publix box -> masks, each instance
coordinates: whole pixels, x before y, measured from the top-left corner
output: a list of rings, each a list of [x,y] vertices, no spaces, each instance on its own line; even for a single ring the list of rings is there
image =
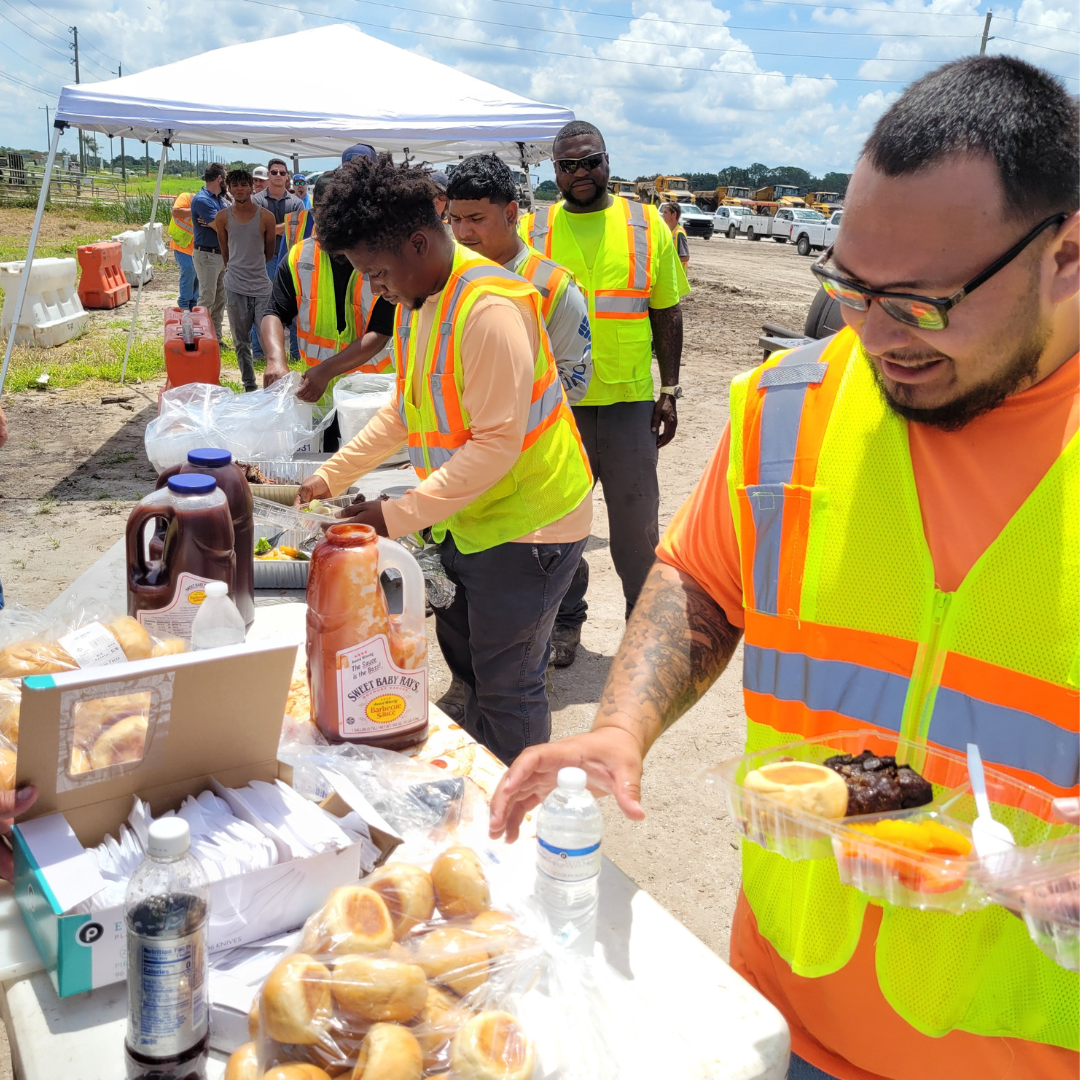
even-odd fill
[[[122,904],[87,914],[72,911],[106,885],[88,848],[119,832],[138,795],[156,817],[210,787],[220,795],[256,780],[274,782],[278,771],[276,752],[298,641],[280,638],[248,644],[23,680],[16,784],[34,783],[40,793],[33,809],[13,827],[16,899],[40,955],[61,998],[126,978],[126,938]],[[359,806],[378,852],[363,842],[297,860],[284,851],[278,864],[212,883],[208,944],[212,953],[298,928],[334,888],[359,879],[365,848],[368,862],[382,862],[400,840],[369,806]],[[266,825],[251,817],[250,822],[277,841]]]

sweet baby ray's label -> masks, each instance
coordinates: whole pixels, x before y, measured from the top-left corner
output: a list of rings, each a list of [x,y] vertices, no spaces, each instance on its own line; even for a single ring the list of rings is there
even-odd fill
[[[149,633],[159,638],[181,638],[190,644],[192,623],[205,597],[205,587],[208,580],[183,571],[180,576],[171,602],[163,608],[138,611],[137,619]]]
[[[340,735],[344,738],[391,731],[422,721],[427,715],[427,669],[407,670],[399,667],[392,662],[387,635],[380,634],[358,645],[337,653],[337,675],[340,723]]]

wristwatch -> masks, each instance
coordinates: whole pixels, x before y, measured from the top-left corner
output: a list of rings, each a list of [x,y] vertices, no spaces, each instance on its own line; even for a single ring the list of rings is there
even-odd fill
[[[683,395],[683,388],[677,384],[673,386],[661,386],[659,390],[660,394],[665,394],[674,398],[675,399],[680,399]]]

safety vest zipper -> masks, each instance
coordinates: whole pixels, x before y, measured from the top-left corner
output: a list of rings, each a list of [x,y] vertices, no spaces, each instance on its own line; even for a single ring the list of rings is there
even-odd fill
[[[926,742],[936,692],[940,684],[946,651],[938,649],[943,628],[954,593],[935,590],[930,634],[926,642],[920,645],[916,657],[900,732],[903,737],[920,744]]]

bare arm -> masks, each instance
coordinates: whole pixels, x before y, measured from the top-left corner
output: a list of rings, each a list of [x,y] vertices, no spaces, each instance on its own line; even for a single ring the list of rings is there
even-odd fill
[[[389,340],[389,336],[369,331],[330,358],[307,368],[297,395],[301,401],[317,402],[325,392],[330,381],[337,376],[346,374],[369,362],[377,354],[384,349]]]
[[[219,238],[219,244],[223,261],[223,265],[226,269],[228,265],[228,215],[227,211],[223,209],[215,217],[213,223],[213,227]]]
[[[651,570],[609,672],[592,732],[528,748],[515,761],[494,794],[491,805],[490,833],[494,838],[505,832],[509,841],[516,840],[523,816],[540,803],[556,783],[558,769],[572,765],[586,769],[593,792],[613,795],[624,814],[638,821],[645,816],[640,804],[640,786],[644,757],[658,737],[701,698],[726,667],[742,634],[729,623],[722,609],[693,578],[658,560]]]
[[[287,376],[289,370],[285,355],[284,326],[276,314],[265,314],[260,322],[259,329],[259,337],[266,359],[266,364],[263,380],[264,389],[278,380]]]
[[[265,262],[269,263],[273,259],[277,246],[276,228],[273,214],[269,210],[261,209],[260,214],[264,243]]]
[[[649,315],[662,385],[678,385],[683,339],[683,320],[680,303],[671,307],[660,309],[649,309]],[[662,448],[673,440],[677,426],[676,400],[669,395],[662,394],[656,402],[652,423],[652,432],[657,435],[657,446]]]

